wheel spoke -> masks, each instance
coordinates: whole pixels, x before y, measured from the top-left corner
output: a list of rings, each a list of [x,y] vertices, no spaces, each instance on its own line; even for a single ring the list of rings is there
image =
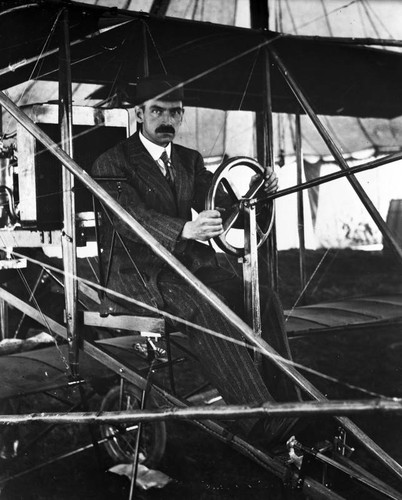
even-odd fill
[[[227,217],[223,222],[223,224],[224,234],[228,232],[232,227],[236,221],[238,217],[240,212],[240,208],[239,205],[238,205],[232,208],[232,210]]]
[[[240,193],[238,193],[237,188],[228,178],[224,177],[223,177],[221,181],[227,192],[233,202],[238,202],[241,197]]]
[[[258,191],[262,186],[264,182],[264,178],[262,176],[254,182],[253,183],[243,198],[247,199],[254,198]]]
[[[135,445],[134,447],[131,442],[126,437],[122,435],[123,436],[119,436],[119,439],[122,441],[124,441],[124,445],[125,444],[129,452],[134,453],[135,449]],[[122,449],[122,445],[123,443],[121,443],[120,446]]]

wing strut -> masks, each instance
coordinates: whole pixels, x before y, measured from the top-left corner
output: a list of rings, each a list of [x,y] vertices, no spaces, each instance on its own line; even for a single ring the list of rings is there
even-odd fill
[[[79,351],[77,325],[77,281],[73,278],[77,275],[76,259],[75,212],[74,175],[62,164],[62,182],[63,216],[64,229],[62,239],[62,248],[65,271],[64,277],[65,295],[65,312],[68,336],[69,350],[69,363],[72,376],[77,378],[79,369],[78,355]],[[61,145],[63,149],[69,156],[73,158],[72,121],[72,93],[69,25],[69,14],[68,9],[64,9],[61,18],[61,25],[59,25],[60,37],[59,66],[59,111],[61,130]]]

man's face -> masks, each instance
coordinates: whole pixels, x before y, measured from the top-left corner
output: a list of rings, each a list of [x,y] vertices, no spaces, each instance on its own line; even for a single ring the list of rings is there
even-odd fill
[[[180,101],[149,100],[142,107],[137,107],[136,112],[137,121],[143,124],[142,129],[143,135],[149,140],[159,145],[164,147],[173,140],[182,122],[184,110]]]

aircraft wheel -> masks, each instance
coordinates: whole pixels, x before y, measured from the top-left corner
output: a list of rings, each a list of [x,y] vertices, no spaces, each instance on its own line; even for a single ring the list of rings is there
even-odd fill
[[[100,430],[102,438],[107,438],[105,445],[107,452],[116,463],[126,463],[132,461],[136,442],[138,428],[138,424],[134,423],[120,425],[106,424],[101,425]],[[141,463],[149,467],[155,467],[159,462],[163,456],[166,445],[166,427],[165,422],[147,422],[142,425],[140,445],[140,452],[145,458]],[[101,411],[115,411],[134,410],[140,408],[142,391],[136,386],[125,384],[122,397],[120,393],[120,387],[116,386],[111,389],[102,400]],[[152,407],[156,405],[152,397],[148,395],[147,407]]]

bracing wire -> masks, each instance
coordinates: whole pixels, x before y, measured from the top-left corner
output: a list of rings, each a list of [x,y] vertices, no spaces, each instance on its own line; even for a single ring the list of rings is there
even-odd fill
[[[318,264],[312,273],[309,279],[304,286],[295,302],[290,310],[288,314],[285,318],[285,323],[288,321],[301,299],[302,298],[313,279],[316,274],[323,263],[329,251],[329,249],[327,249],[323,256],[321,258]]]
[[[394,38],[388,29],[377,14],[368,0],[360,0],[361,3],[363,7],[366,12],[367,16],[370,21],[375,32],[378,37],[380,37],[378,30],[374,21],[372,18],[372,16],[376,18],[378,23],[379,23],[387,34],[391,39]]]
[[[235,27],[236,23],[238,8],[238,4],[236,0],[233,11],[233,24]]]
[[[288,124],[290,132],[292,142],[293,146],[293,149],[295,149],[295,142],[296,134],[294,128],[294,124],[290,115],[286,115],[288,116]],[[320,156],[320,154],[316,147],[304,133],[302,133],[303,144],[304,143],[308,144],[311,150],[315,151],[315,155]]]
[[[50,41],[53,36],[55,31],[61,15],[64,9],[60,9],[57,14],[47,37],[42,47],[39,58],[36,61],[28,79],[18,98],[16,100],[17,103],[21,103],[22,100],[27,93],[27,92],[32,91],[33,83],[29,81],[32,80],[35,73],[38,68],[43,65],[43,61],[42,57]]]
[[[45,314],[43,312],[35,296],[35,295],[21,269],[17,269],[20,278],[31,299],[31,300],[41,316],[47,331],[47,333],[53,337],[54,343],[60,357],[66,369],[69,370],[69,364],[58,344],[57,339],[52,333],[52,331]],[[3,238],[0,231],[0,238],[3,242],[3,246],[5,247]],[[29,260],[29,257],[25,256],[26,259]],[[41,268],[45,269],[44,267]]]
[[[26,289],[29,293],[33,303],[41,316],[46,328],[48,334],[52,336],[54,340],[54,344],[63,363],[66,369],[69,370],[69,364],[60,347],[57,341],[57,339],[52,333],[52,331],[45,314],[43,312],[28,282],[20,269],[18,269],[18,273]]]
[[[313,279],[323,264],[327,253],[328,253],[328,248],[326,252],[313,270],[311,275],[309,279],[297,297],[291,309],[285,319],[285,324],[292,315],[294,310],[300,302],[304,296]],[[296,139],[292,121],[290,115],[288,115],[289,125],[292,137],[293,145],[293,149],[296,150]]]
[[[164,73],[167,74],[168,72],[163,60],[161,56],[153,36],[148,24],[144,21],[143,22],[143,23],[145,26],[148,34],[151,40],[153,46],[158,57],[160,63],[162,67]]]
[[[144,278],[133,257],[129,251],[120,234],[117,230],[116,235],[126,254],[129,259],[134,270],[139,277],[144,287],[147,291],[149,295],[150,299],[157,311],[160,311],[157,305],[156,301],[152,295],[149,289],[149,285]],[[103,212],[105,213],[109,223],[113,224],[112,218],[109,213],[104,206],[102,202],[101,203],[103,208]]]
[[[205,4],[205,0],[201,0],[201,6],[200,19],[203,20],[204,18]]]
[[[361,2],[360,1],[357,5],[357,11],[359,15],[361,28],[362,28],[364,36],[367,37],[369,37],[370,36],[369,31],[366,24],[365,19],[363,16],[363,11],[362,13],[363,7],[363,6]]]
[[[339,252],[339,249],[337,249],[332,256],[331,260],[327,264],[324,272],[321,276],[317,281],[315,285],[315,286],[311,292],[313,294],[314,294],[319,285],[320,282],[328,271],[330,267],[331,267],[337,256]],[[325,253],[327,253],[330,251],[327,248],[328,252]]]
[[[333,36],[333,32],[329,19],[329,17],[326,5],[324,0],[320,0],[324,14],[324,18],[327,25],[327,28],[330,36]]]
[[[337,12],[340,10],[348,8],[357,2],[362,1],[360,0],[353,0],[343,5],[335,8],[329,11],[326,11],[326,13],[322,15],[320,15],[304,23],[297,26],[298,31],[299,30],[322,19],[324,19]]]
[[[240,99],[237,109],[239,111],[241,110],[243,105],[244,99],[247,93],[252,76],[255,69],[259,54],[259,51],[257,51],[254,56],[253,60],[252,61],[251,68],[248,74],[247,80],[245,83],[241,98]],[[213,144],[209,152],[213,151],[214,148],[219,137],[221,133],[225,131],[225,122],[224,122],[221,127]],[[223,152],[223,156],[224,158],[227,153],[226,144],[226,140],[224,143],[225,148]]]
[[[41,65],[43,65],[43,61],[42,57],[50,41],[53,36],[60,18],[63,12],[63,9],[60,9],[57,14],[54,21],[49,33],[49,34],[44,43],[38,59],[35,63],[30,75],[29,80],[33,79],[33,77],[37,68]],[[25,88],[18,99],[18,102],[22,102],[21,101],[25,93]]]
[[[282,4],[281,0],[277,0],[276,2],[275,21],[275,30],[278,32],[283,32],[283,11]]]
[[[293,30],[293,33],[297,35],[298,34],[298,30],[293,14],[292,10],[289,4],[289,0],[285,0],[286,6],[291,22]]]
[[[199,0],[194,0],[194,4],[193,9],[191,16],[191,19],[195,19],[198,9],[199,5]]]
[[[185,20],[188,16],[188,12],[190,11],[192,3],[193,3],[193,0],[188,0],[188,3],[184,12],[183,18],[184,16]]]

